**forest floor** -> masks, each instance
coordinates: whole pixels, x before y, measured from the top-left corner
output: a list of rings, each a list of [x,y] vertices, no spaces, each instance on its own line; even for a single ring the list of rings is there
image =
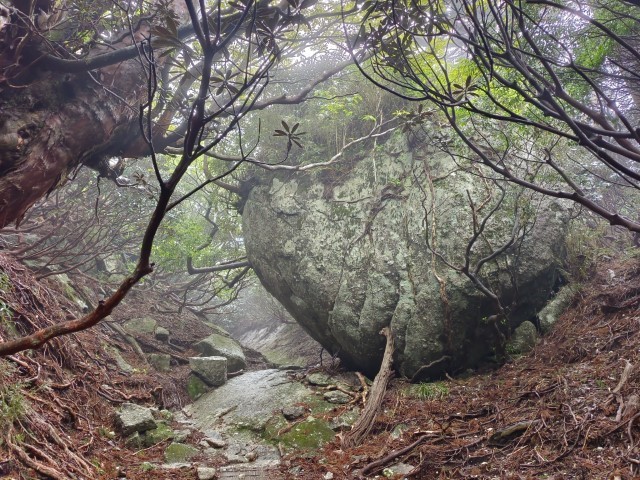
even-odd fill
[[[626,261],[600,267],[550,334],[542,338],[532,353],[510,361],[493,372],[427,384],[411,385],[399,379],[392,382],[373,428],[360,447],[342,450],[339,437],[314,454],[291,454],[284,458],[280,477],[305,479],[400,478],[435,479],[455,478],[502,479],[640,479],[640,386],[640,263]],[[142,464],[162,458],[165,442],[147,449],[132,450],[113,434],[113,410],[125,401],[176,409],[188,402],[182,386],[188,367],[176,369],[172,377],[149,370],[132,375],[121,371],[104,358],[104,344],[114,345],[131,364],[136,365],[136,354],[105,325],[56,341],[35,352],[14,355],[0,360],[0,479],[53,478],[195,479],[195,472],[165,470],[143,473]],[[5,283],[0,300],[0,337],[7,337],[9,312],[24,331],[71,317],[74,307],[51,282],[37,282],[26,268],[0,255],[0,281]],[[162,318],[163,314],[148,295],[138,295],[120,313],[150,311]],[[406,473],[393,477],[391,469],[400,463]]]

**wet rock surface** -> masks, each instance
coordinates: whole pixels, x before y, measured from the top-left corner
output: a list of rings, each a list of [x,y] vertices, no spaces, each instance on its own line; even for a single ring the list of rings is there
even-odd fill
[[[427,377],[459,369],[472,368],[493,356],[503,340],[490,320],[496,308],[463,274],[448,267],[433,254],[432,247],[452,265],[463,265],[468,243],[473,237],[474,214],[468,205],[496,205],[500,190],[494,184],[478,182],[446,155],[397,135],[388,140],[375,159],[365,155],[351,160],[348,171],[330,178],[321,172],[291,175],[283,173],[265,174],[249,196],[242,215],[247,254],[264,287],[279,300],[308,333],[332,353],[338,354],[349,368],[374,374],[380,364],[385,341],[377,332],[390,325],[396,340],[395,364],[400,373],[410,378],[425,365],[432,365],[421,373]],[[535,316],[547,301],[557,279],[557,268],[562,260],[567,211],[561,204],[510,189],[495,216],[486,225],[482,240],[471,248],[471,264],[496,251],[493,261],[484,263],[481,274],[507,306],[517,294],[519,300],[509,316],[509,324],[498,326],[506,331]],[[509,243],[514,228],[515,202],[519,201],[518,209],[536,209],[536,222],[528,225],[525,237],[500,253],[500,247]],[[437,238],[430,237],[436,224]]]

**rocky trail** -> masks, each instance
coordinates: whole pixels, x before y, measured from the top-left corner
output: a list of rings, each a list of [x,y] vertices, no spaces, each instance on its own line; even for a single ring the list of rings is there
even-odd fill
[[[0,478],[111,479],[257,479],[446,478],[518,479],[539,478],[630,479],[638,477],[640,425],[638,354],[640,347],[640,269],[635,261],[601,267],[581,290],[558,295],[575,296],[573,304],[528,355],[521,355],[512,347],[510,360],[496,371],[460,372],[436,382],[411,384],[401,379],[393,380],[373,426],[361,445],[346,449],[340,442],[360,413],[371,385],[361,376],[323,366],[283,365],[276,369],[257,352],[242,349],[219,328],[185,315],[166,314],[148,294],[137,295],[107,323],[87,332],[57,340],[43,350],[0,359]],[[2,296],[2,304],[16,314],[18,328],[30,324],[40,326],[70,314],[79,302],[65,297],[60,283],[36,281],[25,268],[2,257],[0,267],[11,285]],[[222,358],[233,365],[216,387],[217,366],[205,371],[192,358]],[[558,316],[548,308],[543,323]],[[11,334],[3,320],[1,336]]]

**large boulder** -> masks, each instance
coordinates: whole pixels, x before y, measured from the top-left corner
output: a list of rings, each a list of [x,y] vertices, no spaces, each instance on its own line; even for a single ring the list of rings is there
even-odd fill
[[[385,343],[379,331],[390,324],[396,340],[395,368],[409,378],[418,372],[430,376],[476,366],[505,346],[502,339],[522,322],[533,318],[544,305],[557,279],[557,268],[562,259],[567,211],[562,204],[480,178],[478,169],[462,169],[448,154],[435,152],[422,145],[412,145],[404,135],[394,135],[374,156],[362,155],[332,169],[292,173],[284,171],[260,175],[245,204],[243,214],[244,239],[249,259],[265,288],[282,303],[306,331],[332,353],[337,353],[348,366],[373,374],[379,368]],[[492,257],[480,268],[478,277],[510,308],[509,321],[494,321],[497,306],[464,275],[449,266],[464,267],[466,252],[470,258],[471,271],[481,258]],[[497,206],[497,211],[486,223],[483,231],[468,250],[475,220],[476,232],[486,215]],[[511,238],[515,227],[526,227],[524,238],[517,237],[512,246],[501,251]],[[501,203],[502,189],[507,190]]]

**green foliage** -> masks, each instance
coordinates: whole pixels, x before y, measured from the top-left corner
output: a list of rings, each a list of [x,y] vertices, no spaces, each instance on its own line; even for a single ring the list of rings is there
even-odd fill
[[[6,429],[11,424],[22,417],[26,411],[26,404],[24,398],[21,393],[20,384],[14,383],[11,377],[12,368],[3,361],[0,365],[0,428]]]
[[[427,383],[420,383],[413,385],[409,388],[407,393],[412,396],[421,400],[438,400],[446,398],[450,392],[448,385],[444,382],[432,382]]]
[[[582,282],[590,278],[597,264],[602,257],[612,253],[609,247],[604,246],[601,239],[606,235],[608,227],[605,223],[592,219],[597,225],[588,227],[585,224],[584,219],[580,218],[574,220],[571,224],[566,237],[567,259],[567,268],[573,282]]]

